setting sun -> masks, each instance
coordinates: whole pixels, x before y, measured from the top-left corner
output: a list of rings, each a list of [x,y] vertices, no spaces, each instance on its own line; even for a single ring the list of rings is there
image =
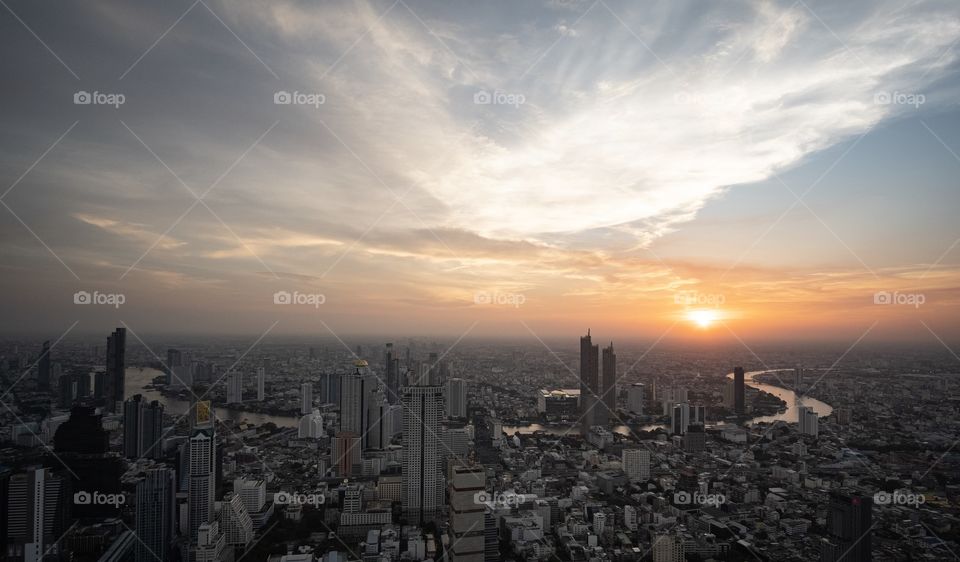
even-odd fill
[[[701,309],[696,310],[691,310],[687,312],[687,319],[695,323],[699,327],[704,329],[710,327],[713,322],[717,320],[718,317],[716,311]]]

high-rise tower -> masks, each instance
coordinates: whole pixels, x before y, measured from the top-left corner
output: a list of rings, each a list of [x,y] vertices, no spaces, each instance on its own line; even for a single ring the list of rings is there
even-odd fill
[[[411,523],[421,523],[435,518],[439,509],[443,502],[444,493],[441,473],[439,432],[443,408],[443,392],[441,386],[407,386],[402,389],[403,421],[403,445],[402,458],[403,484],[402,508]]]
[[[599,385],[599,351],[598,346],[592,344],[589,328],[587,335],[580,338],[580,378],[581,400],[581,416],[586,427],[595,425],[595,413],[598,407],[597,402],[600,390]]]

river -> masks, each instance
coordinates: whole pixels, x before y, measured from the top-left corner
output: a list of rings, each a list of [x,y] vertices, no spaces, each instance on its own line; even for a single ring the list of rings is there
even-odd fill
[[[774,369],[745,373],[745,383],[752,387],[776,396],[787,404],[785,411],[769,416],[757,416],[747,423],[754,424],[763,422],[784,421],[790,423],[797,423],[799,416],[798,407],[802,405],[811,408],[821,417],[829,416],[832,411],[832,407],[823,402],[807,396],[798,397],[792,390],[755,381],[754,377],[765,373],[787,371],[792,371],[792,369]],[[571,424],[564,424],[544,425],[536,423],[522,426],[504,426],[503,431],[509,435],[516,433],[529,434],[539,431],[554,435],[560,435],[579,431],[578,426]],[[635,432],[642,431],[650,431],[659,428],[666,428],[666,424],[648,424],[635,426],[621,425],[614,426],[611,431],[628,436]],[[729,373],[726,378],[732,378],[734,373]]]
[[[141,394],[149,400],[156,400],[165,406],[165,412],[176,417],[185,414],[189,408],[189,400],[171,396],[164,396],[160,391],[153,388],[144,389],[144,385],[150,384],[155,377],[165,375],[162,371],[152,368],[127,367],[125,373],[125,397],[129,398],[136,394]],[[297,427],[298,419],[294,417],[273,415],[232,409],[219,406],[215,408],[217,417],[222,420],[243,421],[258,425],[271,422],[280,427]]]
[[[828,416],[832,413],[832,406],[808,396],[797,396],[794,391],[777,386],[763,383],[753,380],[757,375],[775,372],[792,372],[792,369],[769,369],[771,370],[755,371],[745,373],[745,383],[752,387],[776,396],[787,403],[786,410],[774,415],[756,417],[748,423],[753,424],[764,422],[784,421],[790,423],[797,423],[799,418],[799,406],[806,406],[816,412],[820,418]],[[732,378],[734,373],[729,373],[726,378]],[[815,369],[806,369],[807,373]]]
[[[807,396],[798,397],[792,390],[755,381],[754,376],[772,372],[793,371],[789,369],[773,369],[745,373],[745,382],[750,386],[776,396],[788,404],[785,411],[772,415],[753,418],[749,423],[753,424],[763,422],[783,421],[793,423],[798,422],[798,406],[802,405],[811,408],[821,417],[830,416],[833,407],[823,402]],[[150,384],[155,377],[164,375],[158,369],[130,367],[126,369],[125,396],[128,398],[135,394],[142,394],[150,400],[156,400],[165,406],[166,411],[173,415],[182,415],[188,411],[189,401],[177,397],[165,396],[155,389],[143,389],[144,385]],[[217,417],[224,420],[245,421],[256,424],[271,422],[280,427],[296,427],[298,423],[297,418],[236,410],[220,406],[216,408]],[[555,435],[560,435],[578,431],[577,426],[570,424],[543,425],[535,423],[522,426],[503,426],[503,431],[509,435],[516,433],[529,434],[539,431]],[[635,426],[621,425],[614,426],[611,431],[627,436],[639,431],[650,431],[660,428],[666,428],[665,424],[648,424]],[[732,378],[734,373],[729,373],[726,378]]]

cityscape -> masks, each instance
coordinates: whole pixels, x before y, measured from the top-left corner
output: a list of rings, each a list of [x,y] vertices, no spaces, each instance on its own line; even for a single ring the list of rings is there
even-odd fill
[[[792,1],[460,0],[190,1],[95,0],[88,3],[0,0],[0,44],[4,45],[0,177],[0,560],[15,562],[676,562],[739,561],[904,562],[960,559],[960,354],[960,5],[951,0]]]

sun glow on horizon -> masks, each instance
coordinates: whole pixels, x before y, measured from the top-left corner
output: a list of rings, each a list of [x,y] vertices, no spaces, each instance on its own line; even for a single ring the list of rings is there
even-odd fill
[[[702,329],[708,329],[719,317],[716,311],[708,309],[697,309],[686,312],[686,318]]]

